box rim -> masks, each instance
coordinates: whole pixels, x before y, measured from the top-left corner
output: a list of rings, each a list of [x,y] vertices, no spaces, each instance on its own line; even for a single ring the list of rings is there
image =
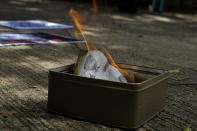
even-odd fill
[[[112,81],[101,79],[97,79],[91,78],[80,76],[77,75],[64,72],[64,73],[60,71],[66,70],[65,69],[66,67],[71,66],[74,64],[70,64],[68,65],[67,65],[55,68],[49,70],[49,76],[52,73],[54,73],[58,75],[65,75],[73,77],[77,77],[81,79],[95,81],[105,82],[105,84],[102,84],[98,85],[97,83],[96,86],[100,86],[107,88],[112,88],[121,90],[125,90],[135,92],[140,92],[147,89],[152,86],[157,84],[161,81],[166,80],[168,77],[168,72],[166,71],[162,71],[164,72],[156,76],[144,81],[140,83],[124,83],[120,82]],[[106,86],[106,83],[108,83],[111,82],[113,84],[117,84],[117,86],[113,87],[115,86]],[[74,81],[74,82],[81,83],[81,84],[85,82]],[[91,83],[88,84],[90,85],[95,85],[93,82]],[[150,67],[146,67],[144,68],[148,68]],[[68,81],[72,81],[74,80],[70,80]],[[152,82],[155,81],[157,82]],[[157,68],[156,70],[158,70]],[[132,85],[132,89],[131,87]],[[122,86],[119,86],[120,85]]]

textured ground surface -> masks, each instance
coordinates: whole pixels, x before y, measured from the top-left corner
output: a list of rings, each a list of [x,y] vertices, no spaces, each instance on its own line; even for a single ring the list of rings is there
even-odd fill
[[[89,21],[89,26],[84,26],[88,39],[102,45],[106,46],[116,61],[124,63],[140,65],[170,70],[171,69],[179,69],[180,72],[170,74],[168,94],[166,99],[167,105],[163,111],[138,130],[174,130],[183,130],[189,127],[193,130],[197,130],[197,51],[197,15],[166,13],[161,16],[142,12],[134,15],[121,13],[114,10],[105,10],[101,8],[94,23]],[[78,53],[78,49],[72,45],[51,45],[43,46],[35,45],[33,46],[0,47],[0,130],[7,130],[78,130],[85,131],[89,130],[93,131],[122,130],[97,124],[76,120],[69,118],[46,113],[46,109],[48,90],[48,69],[72,63],[76,60]],[[91,5],[65,2],[64,1],[30,0],[28,2],[24,0],[2,0],[0,4],[0,20],[36,19],[42,19],[69,24],[73,24],[68,12],[71,7],[92,12]],[[0,32],[11,32],[11,29],[0,27]],[[55,31],[56,33],[65,34],[65,31]],[[32,88],[32,86],[38,86],[41,88]]]

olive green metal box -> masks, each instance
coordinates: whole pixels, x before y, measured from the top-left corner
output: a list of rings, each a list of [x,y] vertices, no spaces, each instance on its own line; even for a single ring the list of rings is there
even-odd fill
[[[131,70],[142,73],[148,79],[140,83],[123,83],[104,80],[82,77],[72,74],[72,69],[73,65],[70,65],[49,70],[48,107],[48,111],[83,120],[86,120],[112,126],[123,128],[136,128],[140,126],[155,115],[162,110],[165,104],[165,98],[167,94],[167,83],[168,73],[164,71],[156,69],[123,64],[119,64],[119,67],[127,70]]]

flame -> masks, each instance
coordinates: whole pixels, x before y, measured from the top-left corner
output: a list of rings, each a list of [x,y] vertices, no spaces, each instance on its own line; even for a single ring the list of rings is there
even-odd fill
[[[76,38],[80,39],[79,38],[79,34],[80,32],[82,36],[85,41],[86,46],[88,50],[88,51],[93,50],[98,50],[94,44],[90,44],[88,41],[82,28],[79,21],[79,17],[78,12],[71,8],[69,12],[69,13],[71,16],[73,20],[79,31],[76,30],[74,33],[75,33]],[[129,80],[130,76],[130,73],[125,70],[124,70],[120,68],[119,67],[115,62],[109,52],[102,46],[100,46],[102,51],[103,51],[103,54],[104,52],[107,57],[109,62],[109,64],[110,64],[119,70],[126,79]],[[96,0],[93,0],[94,13],[96,14],[97,12]]]
[[[97,12],[97,4],[96,0],[91,1],[93,2],[93,9],[95,15]]]
[[[69,13],[71,16],[74,22],[81,34],[85,41],[87,49],[88,49],[88,52],[90,50],[90,46],[85,35],[83,30],[78,20],[79,18],[78,12],[73,9],[70,9]],[[76,32],[75,33],[76,35]]]
[[[130,76],[130,74],[126,71],[122,69],[117,65],[108,51],[102,46],[101,47],[102,51],[103,50],[107,57],[109,61],[109,65],[110,64],[119,70],[125,77],[125,78],[129,78]]]
[[[76,39],[80,40],[78,39],[80,39],[79,35],[79,31],[78,30],[74,30],[74,32]]]
[[[91,49],[94,50],[98,50],[95,45],[96,44],[89,44],[91,45]]]

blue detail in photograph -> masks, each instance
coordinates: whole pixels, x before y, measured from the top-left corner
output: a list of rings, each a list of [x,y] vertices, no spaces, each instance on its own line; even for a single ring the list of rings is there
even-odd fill
[[[0,33],[0,48],[1,46],[22,45],[29,45],[40,44],[44,45],[53,44],[72,44],[82,43],[86,42],[82,40],[78,40],[67,36],[63,36],[55,34],[43,33]]]
[[[30,29],[68,29],[73,28],[73,26],[61,24],[47,21],[43,20],[11,20],[9,21],[0,21],[0,26],[3,26],[8,27],[14,29],[25,29],[23,30]]]

